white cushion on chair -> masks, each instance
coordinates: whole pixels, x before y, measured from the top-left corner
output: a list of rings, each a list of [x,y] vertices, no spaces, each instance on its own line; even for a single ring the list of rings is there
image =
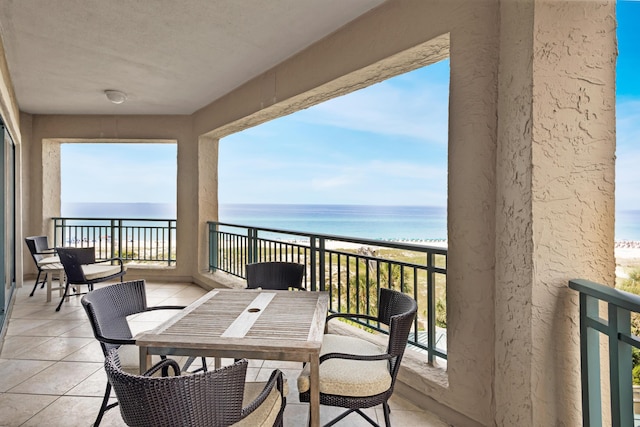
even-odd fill
[[[237,423],[233,424],[233,427],[273,426],[280,410],[282,403],[280,393],[275,386],[263,403],[253,412],[248,416]],[[254,400],[264,388],[266,384],[265,382],[249,382],[245,384],[243,400],[243,406],[246,406]]]
[[[81,266],[84,275],[87,280],[93,280],[102,278],[110,276],[118,273],[122,270],[120,265],[101,264],[86,264]]]
[[[38,265],[40,266],[48,264],[59,263],[60,263],[60,260],[58,256],[50,256],[41,259],[38,261]]]
[[[324,361],[320,366],[320,393],[356,397],[372,396],[387,391],[391,385],[392,379],[389,370],[388,360],[376,361],[360,361],[336,358]],[[330,334],[326,334],[323,338],[323,342],[320,354],[337,353],[342,353],[358,355],[374,355],[385,354],[385,351],[369,341],[354,337]],[[298,388],[301,393],[309,390],[310,367],[308,362],[298,378]]]

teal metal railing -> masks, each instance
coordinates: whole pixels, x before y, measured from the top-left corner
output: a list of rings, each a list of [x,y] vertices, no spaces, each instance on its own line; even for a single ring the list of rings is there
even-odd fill
[[[576,279],[569,282],[569,287],[580,293],[580,341],[583,426],[588,427],[602,426],[601,363],[606,361],[601,360],[600,335],[606,336],[608,340],[608,356],[610,392],[609,401],[611,412],[611,423],[612,427],[634,426],[632,372],[632,347],[640,348],[640,339],[631,333],[631,313],[640,313],[640,296],[589,281]],[[606,319],[600,317],[600,301],[606,304]]]
[[[328,291],[330,295],[330,311],[370,314],[375,314],[379,289],[385,287],[399,290],[412,296],[418,303],[418,315],[408,343],[427,353],[428,361],[432,363],[435,357],[446,359],[446,271],[447,249],[440,247],[318,234],[217,222],[209,222],[209,271],[221,271],[246,279],[245,268],[247,263],[270,261],[298,262],[307,265],[303,285],[306,289]],[[366,326],[383,331],[376,324]]]
[[[85,247],[92,246],[96,248],[96,258],[101,259],[119,257],[126,261],[174,265],[176,261],[176,219],[92,218],[67,217],[54,217],[54,246],[66,246]]]

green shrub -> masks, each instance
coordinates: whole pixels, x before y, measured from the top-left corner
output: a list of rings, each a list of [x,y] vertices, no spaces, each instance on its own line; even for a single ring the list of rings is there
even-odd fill
[[[640,295],[640,270],[636,269],[629,273],[629,277],[621,281],[618,287],[618,289],[638,295]],[[633,348],[632,351],[632,365],[633,385],[640,385],[640,350]],[[631,313],[631,332],[633,335],[640,336],[640,315],[637,313]]]

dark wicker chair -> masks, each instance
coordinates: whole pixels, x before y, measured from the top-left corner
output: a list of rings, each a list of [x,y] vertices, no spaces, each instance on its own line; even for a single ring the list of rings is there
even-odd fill
[[[51,263],[59,263],[60,260],[56,254],[55,249],[49,247],[48,238],[47,236],[31,236],[24,239],[36,266],[38,270],[38,274],[33,288],[30,294],[30,297],[34,295],[35,290],[40,282],[40,277],[43,272],[42,266]],[[45,270],[41,286],[44,287],[47,277],[47,273]]]
[[[156,310],[181,310],[185,306],[161,306],[147,307],[145,280],[139,280],[119,283],[92,291],[85,295],[81,301],[89,319],[95,338],[99,341],[105,357],[110,350],[118,350],[125,347],[133,352],[130,357],[131,361],[127,367],[132,373],[139,373],[138,351],[126,316]],[[118,403],[108,404],[109,397],[111,390],[111,385],[107,383],[102,404],[94,426],[99,426],[105,411],[117,405]],[[200,370],[207,370],[205,358],[202,358],[203,366]],[[190,357],[186,363],[190,364],[194,359]]]
[[[64,293],[55,311],[59,311],[63,303],[69,292],[70,285],[87,285],[90,291],[94,289],[94,284],[110,280],[116,278],[121,278],[127,273],[121,258],[112,258],[95,262],[95,247],[84,247],[80,248],[70,247],[58,247],[56,251],[64,268],[66,279]]]
[[[251,289],[261,288],[263,289],[286,290],[291,288],[298,289],[302,289],[302,281],[304,276],[305,268],[303,264],[288,262],[261,262],[246,265],[246,273],[247,287]]]
[[[378,316],[339,313],[328,316],[327,321],[338,317],[373,321],[376,327],[379,323],[389,327],[388,345],[385,351],[369,341],[350,336],[326,334],[323,339],[320,361],[320,404],[346,408],[349,409],[325,425],[325,427],[333,425],[351,413],[356,412],[374,426],[379,426],[361,410],[382,404],[386,426],[390,427],[388,398],[392,395],[396,378],[407,343],[408,336],[417,311],[416,301],[407,295],[390,289],[381,289],[378,301]],[[309,367],[305,366],[298,380],[301,402],[309,402]]]
[[[275,370],[267,383],[245,383],[248,361],[244,359],[221,369],[189,375],[162,378],[128,374],[119,367],[118,352],[111,350],[105,360],[105,368],[109,382],[112,384],[120,404],[120,411],[123,419],[128,426],[152,427],[191,426],[195,427],[254,426],[282,426],[282,422],[286,399],[283,393],[283,375],[279,370]]]

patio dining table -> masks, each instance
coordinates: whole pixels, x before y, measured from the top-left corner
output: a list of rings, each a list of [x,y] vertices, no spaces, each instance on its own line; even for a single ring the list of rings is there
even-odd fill
[[[328,307],[329,296],[327,292],[286,291],[251,289],[214,289],[159,326],[136,337],[136,343],[140,348],[140,366],[142,371],[149,367],[151,354],[260,359],[308,362],[311,368],[310,385],[311,398],[309,407],[311,426],[319,426],[319,357]]]

